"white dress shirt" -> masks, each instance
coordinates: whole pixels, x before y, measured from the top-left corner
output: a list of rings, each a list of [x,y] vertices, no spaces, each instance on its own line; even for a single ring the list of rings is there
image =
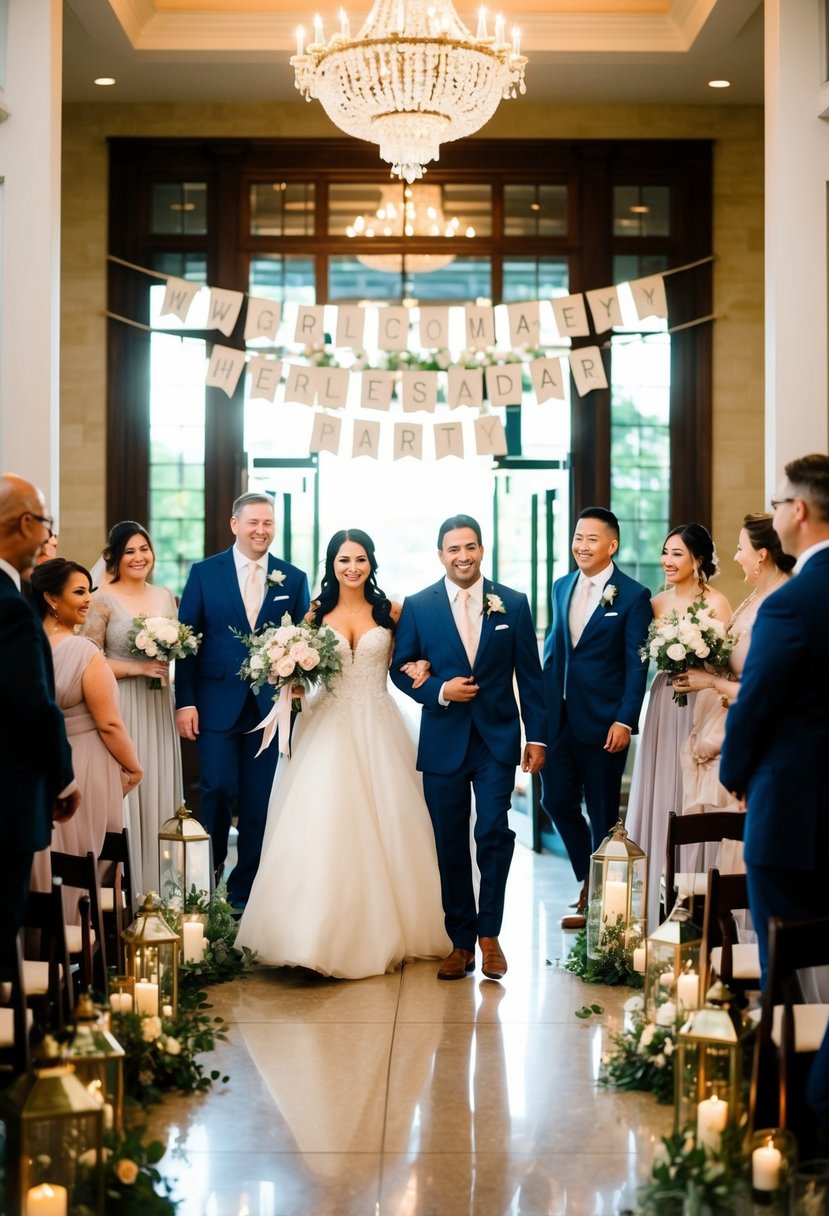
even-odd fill
[[[829,538],[811,546],[802,552],[798,558],[793,569],[793,574],[798,574],[810,558],[820,551],[829,547]]]
[[[21,591],[21,579],[20,572],[3,558],[0,558],[0,567],[13,581],[18,591]]]

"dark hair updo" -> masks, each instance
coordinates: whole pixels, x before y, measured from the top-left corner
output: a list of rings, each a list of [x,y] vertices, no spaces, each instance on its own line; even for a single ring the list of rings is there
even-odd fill
[[[394,628],[391,612],[391,602],[377,584],[376,577],[377,565],[374,542],[367,533],[359,529],[338,530],[331,538],[326,549],[325,565],[319,595],[313,606],[313,622],[318,625],[322,623],[324,617],[333,610],[339,600],[340,586],[336,578],[334,567],[336,556],[344,543],[349,542],[359,545],[363,548],[369,561],[370,573],[363,586],[365,598],[372,606],[372,616],[376,623],[390,630]]]
[[[747,534],[752,547],[756,550],[763,549],[767,550],[775,566],[782,572],[788,574],[793,569],[796,560],[794,556],[784,552],[778,535],[773,526],[773,516],[765,513],[746,514],[742,525]]]
[[[93,590],[92,577],[88,570],[77,562],[58,557],[46,561],[33,568],[30,581],[32,605],[43,620],[51,610],[45,598],[47,594],[57,597],[62,594],[71,576],[76,573],[83,575],[88,580],[90,592]]]
[[[688,550],[695,562],[699,581],[701,586],[715,577],[719,571],[719,564],[713,540],[707,529],[701,524],[692,522],[680,525],[671,529],[664,542],[663,549],[672,537],[678,536]]]
[[[107,545],[102,554],[107,572],[112,582],[117,582],[120,578],[119,567],[129,541],[133,536],[138,535],[142,536],[149,546],[154,560],[155,554],[151,539],[145,527],[136,521],[127,520],[115,524],[110,531]]]

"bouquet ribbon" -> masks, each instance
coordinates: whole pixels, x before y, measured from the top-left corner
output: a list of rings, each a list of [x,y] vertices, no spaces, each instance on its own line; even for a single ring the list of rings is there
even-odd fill
[[[296,694],[305,708],[304,690],[300,689],[299,693],[295,694],[291,683],[286,683],[282,687],[267,716],[248,733],[254,733],[260,730],[264,732],[262,741],[256,754],[256,758],[269,747],[278,729],[279,735],[279,752],[290,757],[290,741],[292,702]]]

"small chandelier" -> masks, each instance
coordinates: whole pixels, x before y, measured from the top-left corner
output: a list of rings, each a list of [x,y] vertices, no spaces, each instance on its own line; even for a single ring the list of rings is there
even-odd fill
[[[511,43],[506,41],[504,17],[496,17],[494,37],[488,35],[486,10],[481,8],[475,37],[461,21],[450,0],[376,0],[357,37],[352,39],[345,9],[339,9],[340,30],[325,42],[321,17],[315,15],[313,40],[306,49],[304,28],[297,29],[297,52],[290,61],[295,70],[295,84],[307,101],[318,99],[333,122],[348,135],[378,144],[381,158],[392,164],[391,173],[411,183],[423,176],[427,162],[439,160],[439,144],[463,138],[480,129],[493,115],[501,99],[523,94],[526,59],[520,53],[520,31],[513,29]]]
[[[357,215],[352,224],[345,229],[348,238],[437,238],[452,239],[460,230],[460,221],[455,215],[447,221],[444,212],[441,186],[436,185],[404,185],[402,202],[399,194],[400,186],[393,185],[382,187],[380,203],[372,217]],[[401,273],[405,261],[405,269],[412,273],[429,273],[445,267],[455,260],[455,253],[400,254],[395,251],[375,254],[357,254],[357,260],[366,267],[389,273]],[[467,238],[475,237],[475,228],[470,226],[464,231]]]

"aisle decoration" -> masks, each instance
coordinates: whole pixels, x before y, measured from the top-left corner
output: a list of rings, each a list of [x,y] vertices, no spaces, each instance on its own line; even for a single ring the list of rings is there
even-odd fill
[[[652,1022],[675,1021],[682,1010],[689,1011],[699,1005],[699,993],[702,940],[702,931],[693,921],[685,900],[677,900],[667,919],[647,937],[643,970],[645,971],[645,1017]]]
[[[674,1102],[674,1075],[675,1021],[659,1024],[647,1021],[640,1008],[632,1012],[630,1029],[610,1033],[611,1050],[602,1059],[598,1084],[622,1091],[642,1091],[652,1093],[660,1104],[668,1105]]]
[[[742,1127],[746,1110],[743,1078],[751,1072],[744,1065],[753,1028],[736,1007],[731,991],[718,980],[709,990],[702,1007],[693,1011],[677,1034],[675,1113],[675,1129],[695,1127],[696,1143],[717,1152],[725,1130],[736,1131]]]
[[[201,641],[201,635],[194,633],[191,626],[172,618],[142,614],[134,619],[127,638],[130,653],[146,658],[167,662],[177,659],[184,659],[196,653]],[[163,684],[158,677],[147,678],[148,689],[160,690]]]
[[[159,878],[160,894],[166,905],[181,908],[184,894],[192,889],[206,893],[208,898],[213,889],[214,875],[211,836],[182,802],[174,815],[163,823],[158,832]]]
[[[663,1139],[656,1152],[650,1180],[639,1190],[637,1216],[727,1216],[750,1216],[751,1210],[746,1157],[735,1134],[724,1137],[716,1153],[696,1144],[691,1132],[680,1132]]]
[[[215,1049],[217,1041],[227,1040],[227,1025],[222,1017],[208,1014],[209,1007],[204,991],[190,991],[182,994],[182,1002],[177,1014],[154,1015],[140,1012],[114,1013],[112,1017],[113,1030],[124,1049],[124,1082],[127,1099],[145,1108],[161,1101],[164,1092],[205,1092],[218,1080],[226,1084],[230,1078],[216,1069],[208,1070],[198,1057]]]
[[[624,943],[626,955],[630,953],[632,962],[632,940],[643,938],[646,914],[647,859],[643,850],[629,838],[620,818],[610,832],[591,856],[589,876],[586,947],[588,956],[596,961],[606,950],[611,940]]]
[[[619,926],[609,926],[604,933],[602,950],[595,959],[589,956],[587,950],[587,930],[583,929],[577,933],[571,950],[564,964],[566,970],[577,976],[585,983],[613,986],[627,985],[634,988],[642,986],[642,977],[633,969],[631,956],[635,938],[627,942],[624,930]]]
[[[716,618],[704,599],[700,599],[681,615],[674,610],[666,616],[654,619],[649,626],[646,640],[639,652],[643,662],[654,661],[657,670],[671,676],[680,675],[692,667],[706,667],[721,673],[727,666],[735,642],[727,636],[725,624]],[[673,691],[673,701],[680,707],[687,705],[687,694]]]
[[[179,970],[180,1005],[187,1000],[187,994],[202,987],[236,979],[256,961],[256,952],[245,946],[237,947],[238,920],[233,914],[227,895],[226,883],[222,881],[211,896],[193,886],[183,897],[182,906],[164,906],[165,919],[173,927],[182,929],[182,958]],[[192,927],[192,938],[188,927]]]
[[[105,1134],[103,1151],[104,1169],[104,1199],[106,1216],[174,1216],[181,1202],[173,1199],[170,1185],[156,1167],[166,1150],[158,1139],[145,1144],[142,1138],[145,1128],[135,1127],[124,1133],[112,1131]],[[79,1186],[79,1202],[78,1213],[95,1211],[90,1205],[93,1197],[91,1185],[87,1194],[86,1178],[82,1175]],[[84,1174],[90,1173],[87,1166]]]

